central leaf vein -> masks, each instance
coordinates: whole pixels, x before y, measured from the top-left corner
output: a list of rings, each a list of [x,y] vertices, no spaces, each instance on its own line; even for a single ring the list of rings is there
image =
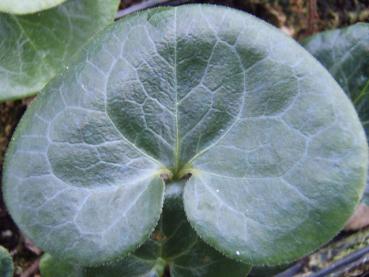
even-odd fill
[[[177,8],[174,8],[174,28],[175,32],[174,43],[174,79],[175,99],[175,116],[176,136],[176,142],[174,155],[175,167],[175,171],[176,173],[179,169],[179,161],[180,149],[179,136],[178,115],[178,104],[179,106],[178,99],[177,76]]]

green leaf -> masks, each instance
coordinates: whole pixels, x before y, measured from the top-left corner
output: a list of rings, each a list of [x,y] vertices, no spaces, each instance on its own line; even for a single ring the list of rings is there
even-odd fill
[[[230,257],[251,264],[277,264],[291,261],[315,249],[335,235],[347,220],[362,193],[367,167],[368,151],[363,129],[353,107],[335,81],[321,65],[294,41],[266,23],[240,11],[210,5],[188,5],[175,8],[161,8],[149,10],[126,17],[93,39],[83,53],[68,70],[51,82],[26,113],[18,127],[8,151],[4,171],[4,198],[14,220],[35,243],[56,257],[62,257],[86,265],[111,261],[139,246],[151,231],[159,216],[164,191],[159,176],[167,182],[190,178],[185,185],[183,201],[189,222],[204,241]]]
[[[0,0],[0,12],[3,12],[15,14],[22,14],[33,13],[54,7],[62,3],[67,0],[30,0],[32,1],[26,0]]]
[[[95,277],[99,276],[114,277],[128,277],[143,276],[158,277],[162,276],[166,267],[168,267],[172,277],[222,277],[227,275],[234,277],[245,277],[250,270],[250,266],[232,260],[227,258],[204,243],[198,237],[186,219],[181,198],[184,182],[180,183],[172,183],[167,186],[166,195],[166,200],[161,219],[159,224],[149,240],[140,248],[134,253],[120,261],[100,267],[88,268],[84,268],[64,263],[53,258],[49,255],[45,255],[42,260],[41,265],[41,272],[43,277],[74,276]]]
[[[0,102],[11,99],[16,99],[35,94],[44,87],[47,82],[66,67],[89,38],[112,22],[116,13],[119,1],[115,0],[69,0],[64,4],[57,7],[40,13],[23,16],[18,16],[0,13]],[[35,3],[41,1],[22,1],[29,3]]]
[[[4,247],[0,246],[0,276],[5,277],[12,277],[13,275],[14,268],[12,259],[9,253]]]
[[[303,42],[305,48],[324,65],[348,95],[354,104],[368,136],[369,134],[369,47],[369,23],[359,23],[348,27],[319,33],[309,38]]]
[[[359,23],[348,27],[319,33],[309,38],[303,43],[305,48],[325,66],[351,99],[356,109],[366,132],[367,138],[369,138],[369,46],[369,23]],[[362,203],[369,204],[369,179],[362,199]]]
[[[50,255],[46,253],[42,257],[40,261],[40,270],[42,277],[66,277],[64,276],[72,277],[76,277],[80,276],[80,270],[79,266],[74,266],[68,263],[61,261],[58,260],[54,258]]]

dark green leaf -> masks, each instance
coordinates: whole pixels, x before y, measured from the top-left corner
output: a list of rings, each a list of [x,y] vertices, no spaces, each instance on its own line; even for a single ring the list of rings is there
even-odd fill
[[[80,271],[81,271],[79,266],[74,266],[65,262],[57,260],[48,254],[44,254],[41,259],[40,262],[40,268],[41,276],[44,277],[66,277],[64,276],[73,277],[79,277],[80,275]]]
[[[90,265],[115,259],[139,246],[152,230],[159,216],[164,191],[159,176],[168,181],[192,176],[185,186],[184,205],[189,221],[203,240],[230,257],[249,263],[262,264],[276,264],[291,261],[313,250],[334,236],[347,220],[361,195],[366,175],[368,152],[364,132],[353,107],[337,84],[324,68],[294,41],[264,22],[244,13],[226,8],[204,5],[188,5],[175,8],[152,9],[126,17],[94,39],[71,68],[51,82],[25,115],[8,150],[4,174],[4,192],[7,205],[15,221],[35,243],[53,255]],[[179,240],[171,247],[180,246]],[[190,239],[190,233],[182,238]]]
[[[3,277],[13,277],[13,270],[14,270],[13,266],[13,262],[11,257],[9,253],[4,247],[0,246],[0,276]]]
[[[115,0],[69,0],[64,4],[52,9],[35,14],[23,16],[18,16],[0,13],[0,101],[20,98],[34,94],[43,88],[48,81],[67,66],[74,56],[88,39],[113,21],[119,1]],[[32,3],[41,1],[22,1]]]

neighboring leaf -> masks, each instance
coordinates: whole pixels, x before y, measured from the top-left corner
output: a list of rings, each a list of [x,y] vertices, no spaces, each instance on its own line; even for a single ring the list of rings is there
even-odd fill
[[[367,138],[369,138],[369,23],[359,23],[348,27],[324,32],[316,34],[304,41],[304,47],[326,67],[353,102],[366,132]],[[369,205],[369,179],[362,200],[364,204]]]
[[[33,13],[54,7],[67,0],[0,0],[0,12],[3,12],[15,14],[22,14]]]
[[[191,176],[184,189],[184,206],[190,223],[205,241],[228,256],[251,264],[278,264],[296,259],[319,246],[334,236],[348,218],[361,195],[366,174],[368,153],[364,132],[353,107],[335,81],[321,65],[294,41],[264,22],[242,12],[222,7],[203,5],[188,5],[175,8],[158,8],[134,14],[123,19],[92,40],[84,52],[69,69],[49,84],[23,117],[8,150],[4,172],[4,197],[10,213],[23,231],[38,245],[53,255],[89,265],[113,260],[139,246],[151,231],[159,216],[163,193],[159,175],[168,182]]]
[[[56,260],[47,255],[42,259],[41,266],[41,272],[43,277],[81,276],[90,277],[104,276],[109,277],[124,277],[147,276],[158,277],[162,276],[165,268],[169,267],[170,277],[221,277],[225,276],[240,277],[245,277],[250,270],[250,266],[231,260],[227,258],[207,245],[199,239],[187,221],[185,216],[181,199],[184,182],[167,185],[166,200],[161,219],[159,224],[149,240],[142,247],[132,254],[121,261],[108,265],[96,268],[84,268],[67,264]]]
[[[120,0],[68,0],[66,3],[50,10],[35,14],[24,16],[16,16],[8,14],[0,14],[0,101],[20,98],[34,94],[41,90],[50,79],[58,72],[65,68],[88,39],[113,21]],[[32,3],[36,1],[23,1]]]
[[[41,276],[44,277],[66,277],[64,276],[73,277],[80,277],[81,275],[81,271],[79,267],[80,266],[74,266],[65,262],[57,260],[48,254],[44,254],[41,259],[40,262],[40,268]]]
[[[369,139],[369,75],[368,73],[367,80],[367,81],[365,85],[360,91],[358,96],[354,99],[354,103],[355,107],[357,110],[362,123],[367,135],[368,141]],[[368,59],[369,61],[369,49],[367,53],[368,55]],[[368,25],[368,36],[369,34],[369,23]],[[369,66],[369,62],[368,61],[368,66]]]
[[[156,264],[151,261],[147,261],[141,260],[134,256],[130,256],[119,262],[114,263],[104,266],[91,268],[90,270],[77,265],[72,265],[63,261],[54,258],[48,254],[45,254],[41,260],[40,267],[41,277],[62,277],[66,276],[71,277],[131,277],[161,277],[154,269]]]
[[[9,253],[4,247],[0,246],[0,276],[3,277],[12,277],[13,275],[14,268],[13,267],[13,262],[11,257]]]
[[[369,206],[369,180],[367,180],[367,184],[365,189],[361,202],[368,206]],[[368,171],[368,176],[369,174],[369,169]]]

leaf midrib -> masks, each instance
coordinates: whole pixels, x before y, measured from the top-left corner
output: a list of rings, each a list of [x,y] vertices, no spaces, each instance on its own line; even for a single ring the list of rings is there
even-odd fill
[[[174,111],[175,127],[176,136],[175,134],[175,143],[173,151],[173,158],[174,164],[171,171],[174,177],[178,178],[183,168],[187,168],[194,160],[205,153],[220,142],[233,128],[238,122],[240,114],[238,115],[229,127],[218,139],[208,146],[194,154],[193,156],[186,161],[181,161],[180,157],[181,145],[180,135],[179,128],[179,107],[181,103],[178,98],[178,78],[177,74],[178,60],[178,48],[177,50],[178,36],[177,7],[174,7],[173,11],[174,11],[173,15],[174,19],[173,25],[174,33],[173,69],[174,81],[174,86],[173,90],[175,95]],[[154,157],[141,148],[135,144],[122,133],[116,125],[112,119],[107,109],[105,109],[107,115],[109,120],[112,124],[114,128],[120,135],[124,141],[132,147],[139,153],[146,157],[157,164],[164,168],[166,168],[160,160]],[[106,98],[105,108],[107,107],[107,100]],[[244,102],[244,97],[242,97],[242,103]]]
[[[179,107],[178,98],[178,93],[177,66],[177,7],[175,7],[174,10],[174,28],[175,32],[174,53],[174,80],[175,100],[175,116],[176,136],[175,148],[174,152],[175,170],[174,174],[176,174],[180,169],[180,164],[179,166],[180,157],[179,159],[180,153],[179,133],[178,114],[178,105]]]

